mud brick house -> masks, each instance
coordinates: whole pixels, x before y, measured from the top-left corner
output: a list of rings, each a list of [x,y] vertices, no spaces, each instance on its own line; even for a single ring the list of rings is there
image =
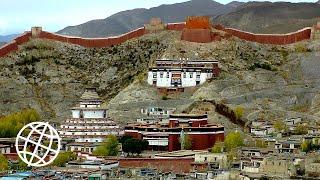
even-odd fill
[[[155,123],[157,124],[128,124],[125,128],[124,133],[135,138],[147,140],[149,143],[149,149],[153,150],[168,151],[175,151],[181,149],[180,138],[182,136],[188,136],[190,140],[192,145],[191,150],[202,150],[210,148],[214,145],[216,141],[224,141],[224,127],[219,125],[214,125],[208,124],[208,116],[205,114],[173,114],[169,116],[169,122],[165,124]]]
[[[149,68],[148,77],[148,84],[153,85],[159,88],[180,88],[193,87],[202,84],[208,80],[219,75],[220,70],[218,66],[218,61],[206,60],[193,60],[185,59],[173,60],[164,59],[156,61],[156,66]]]

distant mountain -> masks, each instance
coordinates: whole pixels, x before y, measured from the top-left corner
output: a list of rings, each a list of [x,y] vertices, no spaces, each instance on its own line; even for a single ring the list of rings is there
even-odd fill
[[[105,19],[93,20],[79,25],[66,27],[56,33],[67,35],[71,35],[85,37],[102,37],[121,34],[142,26],[147,23],[148,23],[151,18],[156,17],[160,17],[165,23],[171,22],[175,22],[184,21],[186,17],[190,16],[201,15],[206,15],[214,17],[222,14],[230,12],[243,3],[235,1],[225,5],[219,3],[211,0],[192,0],[186,2],[167,5],[163,5],[155,7],[148,9],[136,9],[124,11],[115,14]]]
[[[8,42],[12,40],[20,34],[11,34],[9,35],[0,35],[0,42]]]
[[[303,28],[307,26],[311,26],[320,20],[320,4],[310,3],[300,3],[278,2],[273,3],[269,2],[250,2],[239,6],[233,11],[226,14],[221,15],[213,19],[213,23],[220,23],[225,25],[225,26],[237,28],[248,31],[263,33],[283,33],[295,31],[299,29]]]
[[[4,45],[5,44],[7,43],[5,42],[0,42],[0,47]]]
[[[243,2],[235,1],[233,1],[225,5],[227,6],[235,8],[237,8],[237,7],[242,5],[246,3]]]

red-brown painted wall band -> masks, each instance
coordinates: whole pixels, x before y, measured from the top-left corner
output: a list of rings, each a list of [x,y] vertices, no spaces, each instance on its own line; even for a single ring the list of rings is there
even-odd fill
[[[49,39],[63,42],[75,44],[80,45],[85,47],[94,48],[108,47],[114,45],[120,44],[128,40],[142,36],[146,33],[144,28],[140,28],[135,30],[117,37],[99,38],[90,38],[72,37],[51,33],[44,31],[41,32],[39,38]]]
[[[167,30],[172,30],[181,31],[186,27],[186,23],[185,22],[181,22],[179,23],[168,23],[166,27]]]
[[[17,37],[12,41],[11,42],[4,45],[5,46],[0,47],[0,57],[6,56],[8,54],[13,51],[16,51],[18,49],[18,45],[22,44],[28,41],[31,36],[31,32],[26,32],[22,34]]]
[[[130,39],[139,37],[147,33],[144,27],[127,33],[116,37],[100,38],[89,38],[73,37],[65,36],[47,32],[42,30],[38,38],[42,38],[49,39],[69,43],[80,45],[86,47],[93,48],[110,47],[108,46],[120,44]],[[244,40],[266,44],[273,44],[280,45],[289,44],[304,40],[310,39],[311,35],[311,28],[306,28],[296,32],[288,34],[281,34],[277,35],[273,34],[255,34],[231,28],[224,28],[221,24],[218,28],[232,35]],[[31,32],[25,32],[25,33],[16,38],[11,42],[1,47],[0,48],[0,57],[6,56],[9,53],[18,49],[18,45],[27,42],[31,36]],[[187,33],[183,35],[183,39],[189,40],[197,42],[207,42],[209,38],[206,33],[206,37],[202,36],[205,34],[200,33],[201,37],[197,39],[197,36],[193,33],[190,35]],[[183,31],[186,26],[186,22],[182,22],[178,23],[170,23],[166,25],[166,29],[169,30]],[[211,33],[211,40],[218,40],[222,38],[213,33]]]
[[[236,29],[230,28],[226,28],[222,30],[232,35],[244,40],[261,43],[266,44],[270,44],[281,45],[290,44],[304,40],[310,39],[311,35],[311,28],[305,28],[301,30],[292,33],[286,34],[254,34],[249,32],[241,31]]]

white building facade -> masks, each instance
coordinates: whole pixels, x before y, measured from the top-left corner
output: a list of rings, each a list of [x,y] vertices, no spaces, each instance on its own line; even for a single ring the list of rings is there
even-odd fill
[[[192,87],[203,84],[203,83],[219,74],[218,61],[202,61],[180,60],[157,60],[156,66],[149,69],[148,76],[148,84],[153,85],[160,88],[165,88],[180,87],[178,88]]]
[[[64,138],[74,139],[73,140],[78,143],[99,143],[105,140],[108,135],[113,135],[120,136],[123,132],[115,122],[108,118],[107,113],[107,109],[100,106],[102,101],[101,101],[97,93],[95,88],[87,88],[81,97],[81,99],[78,107],[71,108],[72,118],[67,119],[63,124],[61,124],[60,136]]]

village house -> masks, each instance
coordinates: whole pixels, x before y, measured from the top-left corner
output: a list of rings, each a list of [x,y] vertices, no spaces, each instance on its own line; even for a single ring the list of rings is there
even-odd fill
[[[288,156],[282,156],[278,154],[274,154],[276,155],[270,155],[264,158],[264,159],[261,165],[260,172],[269,174],[270,175],[274,174],[284,176],[292,176],[296,175],[296,172],[295,161],[294,157]]]
[[[15,138],[0,138],[0,153],[4,154],[15,153],[16,153],[15,142]]]
[[[223,141],[224,137],[224,126],[208,124],[208,114],[173,114],[169,115],[169,116],[169,122],[165,124],[155,123],[157,124],[129,124],[125,127],[124,131],[125,135],[128,135],[138,139],[143,139],[149,141],[149,149],[161,151],[173,151],[180,150],[181,148],[180,138],[187,136],[191,142],[191,150],[201,150],[210,148],[214,145],[216,141]]]
[[[10,145],[6,145],[0,144],[0,154],[9,154],[10,152]]]
[[[175,108],[171,108],[157,107],[149,107],[147,108],[143,108],[141,109],[141,113],[146,115],[149,116],[153,116],[165,118],[169,117],[169,115],[173,113],[175,110]]]
[[[180,88],[193,87],[202,84],[208,80],[219,75],[218,61],[202,60],[191,60],[184,58],[185,59],[174,60],[170,60],[166,59],[158,60],[156,62],[156,66],[149,68],[148,77],[148,81],[147,79],[148,84],[153,85],[159,88]]]
[[[242,172],[251,173],[259,173],[261,166],[262,163],[264,159],[264,157],[270,154],[274,153],[274,150],[269,148],[265,148],[249,147],[244,147],[240,149],[241,158],[240,159],[240,169]]]
[[[301,145],[301,141],[299,140],[291,139],[287,139],[289,140],[278,140],[275,144],[275,146],[276,152],[281,153],[297,153],[299,150]]]
[[[195,154],[195,160],[193,164],[192,162],[193,170],[193,171],[197,171],[202,170],[209,171],[212,176],[216,176],[223,173],[224,172],[228,169],[228,164],[227,155],[224,153],[220,153],[202,152],[204,153]]]
[[[318,177],[319,179],[320,175],[320,154],[318,153],[314,153],[306,157],[305,162],[305,171],[306,175],[313,177]]]
[[[311,135],[320,135],[320,126],[311,126],[313,127],[309,127],[308,130],[308,134]]]
[[[250,131],[250,133],[257,136],[261,137],[265,137],[272,133],[274,133],[275,130],[274,129],[272,125],[273,124],[268,121],[261,119],[259,119],[255,121],[252,121],[250,127],[249,125]]]

